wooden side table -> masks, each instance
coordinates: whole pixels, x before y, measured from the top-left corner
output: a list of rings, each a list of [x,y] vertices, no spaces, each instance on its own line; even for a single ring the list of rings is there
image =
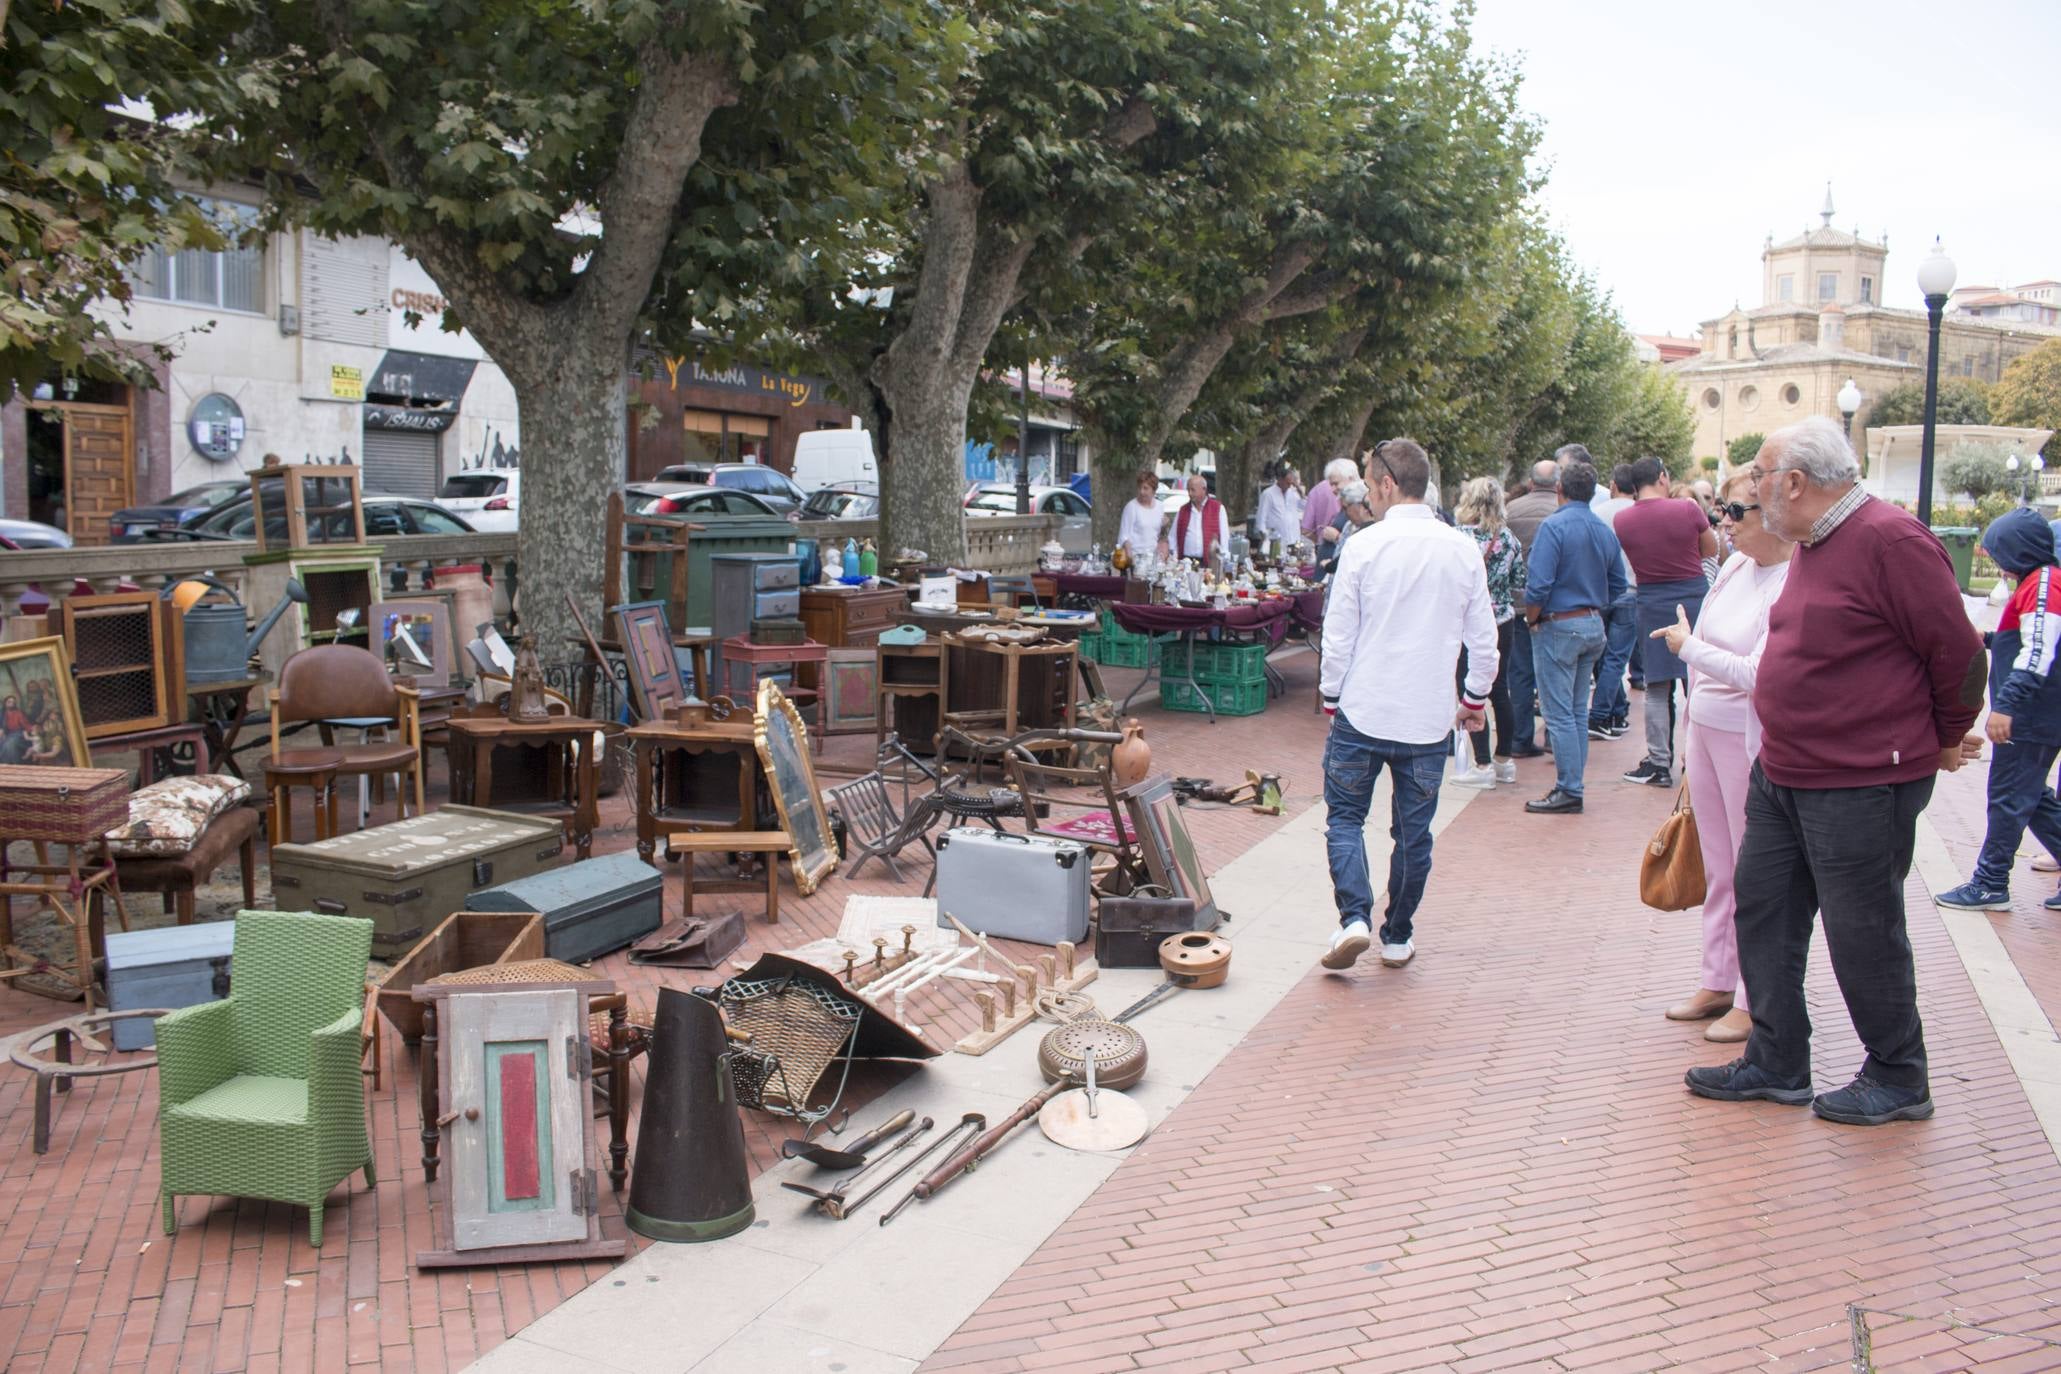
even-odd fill
[[[92,741],[94,750],[101,753],[134,751],[138,761],[138,787],[147,786],[160,776],[159,761],[167,765],[162,775],[170,777],[171,751],[182,744],[193,748],[195,773],[207,770],[210,753],[206,727],[202,722],[184,722],[179,724],[104,736]]]
[[[208,757],[202,771],[214,773],[225,771],[239,778],[244,776],[234,757],[237,739],[248,718],[254,691],[271,681],[271,674],[262,672],[255,675],[224,681],[189,682],[185,688],[189,713],[203,729]]]
[[[792,838],[786,831],[751,831],[722,834],[681,833],[668,836],[668,853],[681,859],[682,918],[692,920],[697,889],[704,893],[747,892],[757,890],[762,881],[765,891],[767,924],[779,923],[779,858],[792,847]],[[763,855],[764,868],[763,879],[750,876],[696,880],[694,863],[697,854],[712,853],[751,853]]]
[[[753,715],[742,708],[725,720],[683,725],[669,721],[650,721],[627,730],[635,758],[635,798],[639,857],[652,863],[661,821],[671,831],[731,833],[756,829],[760,764],[755,745]],[[735,805],[732,809],[728,781],[699,768],[698,759],[725,755],[735,758]]]
[[[798,678],[803,667],[814,667],[819,673],[827,657],[827,646],[811,639],[794,644],[759,644],[744,636],[733,636],[722,641],[722,666],[724,692],[740,703],[755,701],[760,667],[773,664],[793,664]],[[802,686],[798,680],[785,693],[800,706],[814,700],[819,695],[815,688]],[[741,694],[732,687],[736,667],[748,668],[749,681]],[[822,731],[813,731],[816,750],[822,750]]]
[[[931,753],[936,753],[949,687],[950,658],[934,636],[916,644],[877,643],[876,697],[876,754],[883,746],[891,724],[910,746],[921,748],[927,741]],[[920,740],[906,733],[899,715],[902,702],[926,705],[929,713],[923,718],[928,727]]]
[[[599,722],[570,714],[532,723],[510,721],[491,706],[476,708],[493,714],[453,716],[448,723],[446,744],[453,803],[560,817],[581,861],[591,857],[593,831],[598,827],[598,758],[593,736],[607,729]],[[542,787],[530,798],[494,800],[493,757],[498,748],[527,747],[547,751]]]

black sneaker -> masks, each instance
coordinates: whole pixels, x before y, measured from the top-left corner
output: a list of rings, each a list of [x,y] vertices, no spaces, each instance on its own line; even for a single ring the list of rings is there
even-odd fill
[[[1541,747],[1531,740],[1519,740],[1510,746],[1507,752],[1511,758],[1533,758],[1543,756],[1545,752]]]
[[[1675,782],[1670,772],[1664,769],[1656,769],[1640,781],[1645,785],[1662,789],[1674,788]]]
[[[1934,1115],[1934,1105],[1927,1088],[1900,1088],[1878,1082],[1863,1074],[1857,1075],[1847,1087],[1813,1098],[1811,1105],[1816,1115],[1827,1120],[1852,1125],[1878,1125],[1899,1120],[1924,1120]]]
[[[1650,783],[1656,775],[1665,776],[1665,770],[1658,769],[1649,759],[1642,759],[1638,765],[1621,775],[1623,781],[1640,784]]]
[[[1692,1094],[1720,1101],[1765,1100],[1783,1105],[1802,1106],[1812,1102],[1812,1090],[1807,1079],[1799,1085],[1785,1086],[1742,1056],[1723,1066],[1700,1066],[1689,1069],[1685,1075],[1685,1084]]]
[[[1587,728],[1589,738],[1593,740],[1605,741],[1615,738],[1611,731],[1607,721],[1591,720]]]

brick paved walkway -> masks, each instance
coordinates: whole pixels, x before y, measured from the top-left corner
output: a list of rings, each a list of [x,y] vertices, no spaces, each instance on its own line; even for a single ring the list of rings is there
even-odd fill
[[[321,1251],[308,1248],[303,1211],[251,1201],[181,1199],[178,1234],[164,1237],[159,1223],[155,1074],[81,1082],[56,1108],[51,1153],[38,1158],[29,1149],[31,1079],[0,1062],[0,1368],[11,1373],[85,1370],[449,1370],[463,1367],[609,1271],[603,1264],[547,1264],[426,1273],[413,1269],[413,1255],[431,1242],[428,1192],[423,1180],[413,1059],[390,1031],[384,1042],[385,1087],[369,1094],[379,1185],[368,1191],[358,1179],[331,1193]],[[1235,782],[1247,766],[1271,766],[1286,773],[1289,817],[1314,802],[1323,718],[1310,710],[1314,659],[1302,654],[1285,660],[1291,693],[1261,716],[1206,725],[1196,717],[1160,712],[1148,690],[1135,703],[1160,769]],[[856,883],[836,876],[808,900],[786,887],[780,927],[766,927],[747,898],[748,955],[833,934],[850,892],[918,893],[927,869],[919,862],[899,888],[873,863]],[[1189,827],[1213,866],[1229,861],[1283,822],[1228,808],[1191,810]],[[618,954],[596,964],[647,1007],[661,984],[687,988],[719,980],[723,972],[634,967]],[[0,986],[0,1037],[68,1014],[73,1007]],[[827,751],[826,785],[871,763],[871,734],[832,739]],[[933,1038],[946,1045],[978,1023],[968,1000],[955,992],[924,1004],[939,1015]],[[625,798],[604,801],[597,853],[633,846],[634,824]],[[747,1113],[746,1134],[758,1170],[776,1161],[787,1122]],[[847,1101],[860,1107],[907,1071],[855,1071]],[[619,1199],[603,1191],[603,1226],[608,1235],[622,1235]],[[131,905],[146,926],[167,923],[145,898]],[[432,806],[441,799],[441,759],[432,767]],[[1121,694],[1136,675],[1111,672],[1111,686]],[[667,905],[677,915],[678,885],[668,872]],[[1018,958],[1049,951],[1021,945]],[[641,1098],[642,1062],[632,1070]]]
[[[1525,765],[1526,785],[1478,798],[1443,836],[1411,968],[1310,975],[924,1367],[933,1370],[1546,1370],[2061,1369],[2061,1169],[1916,873],[1909,894],[1938,1114],[1931,1122],[1870,1130],[1833,1126],[1800,1109],[1701,1102],[1681,1090],[1683,1068],[1731,1056],[1660,1012],[1695,984],[1696,916],[1653,914],[1636,901],[1633,855],[1671,798],[1605,781],[1636,757],[1631,739],[1592,755],[1589,814],[1579,819],[1524,816],[1545,767]],[[2017,909],[1993,922],[2051,1016],[2061,978],[2055,919],[2037,908],[2048,882],[2020,874]],[[1861,1057],[1819,946],[1811,977],[1818,1084],[1843,1084]],[[1961,866],[1980,835],[1982,767],[1944,780],[1932,814]],[[1312,954],[1332,917],[1311,912]]]

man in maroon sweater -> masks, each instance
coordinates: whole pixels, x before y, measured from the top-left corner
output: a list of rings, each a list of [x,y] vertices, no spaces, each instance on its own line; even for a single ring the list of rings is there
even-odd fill
[[[1702,1097],[1811,1105],[1821,1118],[1865,1125],[1929,1117],[1933,1110],[1903,902],[1917,817],[1930,799],[1936,772],[1960,768],[1982,698],[1987,665],[1941,542],[1901,508],[1872,498],[1857,485],[1857,458],[1836,422],[1818,417],[1771,433],[1754,460],[1758,502],[1767,528],[1798,543],[1785,588],[1773,608],[1753,694],[1764,737],[1745,803],[1746,830],[1734,870],[1741,969],[1752,1003],[1753,1029],[1743,1057],[1726,1066],[1690,1069],[1687,1088]],[[1832,967],[1867,1058],[1849,1086],[1813,1098],[1804,977],[1814,913],[1822,914]]]

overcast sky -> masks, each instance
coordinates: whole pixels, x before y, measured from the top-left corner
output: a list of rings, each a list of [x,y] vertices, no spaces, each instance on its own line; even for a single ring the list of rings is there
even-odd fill
[[[1961,0],[1945,5],[1898,0],[1734,0],[1730,3],[1657,4],[1615,0],[1478,0],[1477,43],[1522,62],[1522,104],[1544,124],[1545,207],[1577,260],[1610,289],[1634,332],[1685,335],[1734,304],[1760,304],[1760,252],[1767,232],[1780,241],[1817,224],[1828,178],[1833,184],[1837,227],[1890,241],[1882,299],[1890,306],[1920,306],[1914,272],[1936,234],[1959,268],[1958,281],[2004,285],[2061,275],[2061,104],[2052,75],[2061,58],[2061,4],[2053,0]]]

